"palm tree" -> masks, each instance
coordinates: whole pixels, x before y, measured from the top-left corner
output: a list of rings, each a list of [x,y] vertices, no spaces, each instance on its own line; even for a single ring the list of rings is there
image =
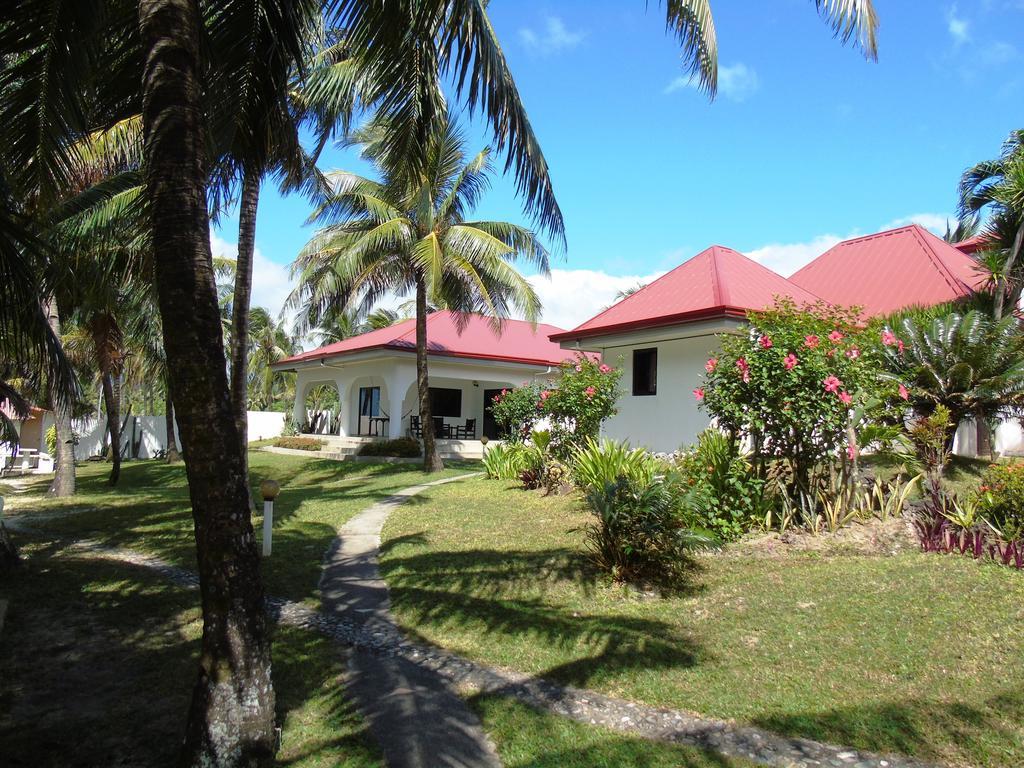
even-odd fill
[[[984,229],[987,251],[997,251],[999,256],[988,255],[986,259],[1002,266],[994,274],[995,289],[994,312],[996,320],[1002,319],[1006,300],[1015,308],[1021,297],[1022,283],[1017,274],[1020,266],[1019,258],[1024,240],[1024,130],[1015,130],[1007,139],[998,158],[981,162],[965,171],[961,180],[959,210],[961,222],[976,222],[983,213],[989,213]]]
[[[274,385],[280,375],[272,369],[272,365],[293,353],[293,348],[289,334],[282,324],[276,322],[265,308],[255,307],[252,311],[252,321],[248,353],[250,375],[249,388],[256,395],[252,398],[261,409],[271,410],[274,400]]]
[[[491,166],[489,147],[467,160],[463,135],[451,120],[445,119],[428,139],[427,164],[414,184],[406,167],[392,168],[388,126],[377,122],[360,134],[364,156],[376,165],[382,180],[375,181],[343,171],[332,176],[336,192],[310,219],[322,225],[292,266],[299,283],[290,303],[306,302],[305,309],[355,304],[368,310],[388,292],[403,294],[414,290],[416,298],[417,381],[421,424],[432,425],[428,382],[426,322],[428,297],[460,313],[482,312],[495,319],[507,317],[512,309],[535,321],[541,305],[530,284],[509,263],[521,257],[544,274],[548,272],[548,254],[532,231],[506,222],[466,220],[487,188]],[[442,468],[431,429],[424,429],[424,468],[430,472]]]
[[[951,429],[947,436],[947,443],[951,447],[957,424],[970,417],[982,423],[1008,410],[1019,410],[1024,404],[1024,333],[1013,316],[996,321],[983,312],[973,310],[965,313],[954,312],[932,319],[910,315],[902,320],[900,335],[905,344],[905,353],[890,352],[888,376],[908,386],[911,404],[920,415],[930,415],[939,404],[949,409],[951,416]]]

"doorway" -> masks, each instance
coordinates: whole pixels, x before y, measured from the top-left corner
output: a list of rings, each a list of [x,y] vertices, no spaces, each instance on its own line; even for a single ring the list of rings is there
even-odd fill
[[[482,426],[482,434],[490,439],[500,439],[500,430],[494,418],[493,411],[494,397],[501,394],[502,389],[485,389],[483,394],[484,396],[484,404]]]
[[[376,436],[380,434],[381,415],[380,410],[380,386],[359,387],[358,412],[358,424],[357,435],[362,436]]]

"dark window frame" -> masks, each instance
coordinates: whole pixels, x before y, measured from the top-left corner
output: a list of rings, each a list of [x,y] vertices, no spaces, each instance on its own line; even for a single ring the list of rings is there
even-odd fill
[[[632,357],[632,396],[657,396],[658,350],[657,346],[649,348],[634,349]],[[643,365],[638,365],[639,361]]]

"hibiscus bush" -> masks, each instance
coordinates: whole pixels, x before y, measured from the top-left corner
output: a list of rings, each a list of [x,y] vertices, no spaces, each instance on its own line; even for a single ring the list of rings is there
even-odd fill
[[[856,458],[856,443],[850,439],[852,428],[869,419],[899,420],[899,402],[909,396],[905,386],[882,376],[884,348],[903,346],[888,330],[883,337],[858,325],[858,312],[821,303],[799,307],[790,300],[779,299],[773,309],[748,314],[749,324],[738,332],[721,337],[721,352],[707,361],[705,383],[693,393],[702,406],[733,439],[749,439],[755,462],[782,460],[790,466],[794,491],[811,493],[812,471],[823,463]]]
[[[530,437],[541,414],[541,393],[546,390],[536,383],[524,382],[522,386],[503,390],[493,397],[492,412],[504,440],[514,443],[523,443]]]
[[[564,458],[568,458],[574,449],[585,445],[588,440],[597,438],[603,421],[616,413],[615,405],[620,395],[619,384],[622,371],[580,354],[576,359],[563,363],[552,388],[541,392],[539,396],[539,410],[550,420],[552,439],[552,450]]]

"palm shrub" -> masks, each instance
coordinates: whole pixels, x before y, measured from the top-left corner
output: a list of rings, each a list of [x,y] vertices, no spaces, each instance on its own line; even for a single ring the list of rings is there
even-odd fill
[[[717,542],[713,534],[693,526],[692,493],[671,477],[659,477],[644,481],[623,476],[614,482],[601,487],[590,487],[586,494],[586,502],[595,520],[584,527],[586,548],[593,562],[617,581],[635,583],[650,582],[672,587],[684,581],[692,566],[691,554],[697,549],[715,546]]]
[[[648,484],[652,481],[660,466],[658,460],[648,452],[640,448],[631,448],[628,442],[605,439],[599,442],[590,436],[584,444],[573,449],[570,461],[574,483],[585,492],[606,488],[623,479],[642,485]]]

